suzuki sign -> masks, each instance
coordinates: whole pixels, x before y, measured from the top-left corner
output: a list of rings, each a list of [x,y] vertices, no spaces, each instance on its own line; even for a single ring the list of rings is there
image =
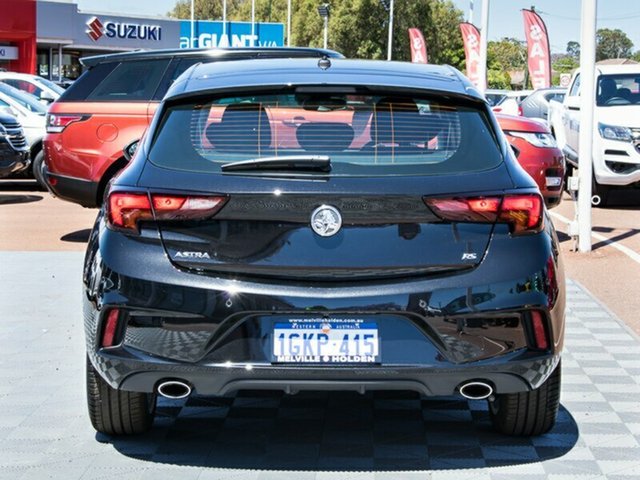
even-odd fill
[[[194,27],[194,40],[192,45],[190,37],[191,25],[190,21],[182,21],[180,28],[180,48],[213,48],[236,47],[277,47],[284,46],[284,25],[279,23],[255,23],[254,33],[252,35],[252,24],[248,22],[226,22],[226,28],[223,34],[223,22],[217,21],[196,21]]]
[[[105,36],[109,38],[130,39],[157,41],[162,41],[162,27],[158,25],[153,25],[125,22],[116,22],[109,20],[102,21],[97,17],[94,16],[86,22],[88,28],[85,32],[93,41],[97,42],[101,37]]]

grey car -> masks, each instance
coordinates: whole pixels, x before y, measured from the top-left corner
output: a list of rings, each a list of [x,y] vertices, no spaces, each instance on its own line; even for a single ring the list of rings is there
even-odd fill
[[[566,90],[565,88],[554,87],[550,88],[545,88],[537,90],[523,100],[520,104],[522,115],[529,118],[541,119],[547,122],[549,103],[551,100],[555,100],[559,102],[563,101]]]

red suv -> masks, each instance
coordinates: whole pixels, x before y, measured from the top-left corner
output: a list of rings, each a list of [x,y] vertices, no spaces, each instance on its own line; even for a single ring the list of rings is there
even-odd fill
[[[565,161],[562,152],[558,147],[546,124],[524,117],[500,114],[496,114],[496,118],[508,141],[517,153],[518,162],[536,182],[545,200],[547,207],[552,208],[558,205],[561,201],[565,171]]]
[[[143,135],[160,101],[171,84],[189,67],[197,63],[255,58],[342,57],[338,53],[327,50],[307,48],[236,48],[211,50],[165,50],[103,55],[81,59],[86,70],[50,108],[47,117],[47,134],[44,141],[44,153],[45,157],[44,176],[52,193],[60,198],[89,207],[101,206],[105,188],[109,180],[128,164],[122,150]]]

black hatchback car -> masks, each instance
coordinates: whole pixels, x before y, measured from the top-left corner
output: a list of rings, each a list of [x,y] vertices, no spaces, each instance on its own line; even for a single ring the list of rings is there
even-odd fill
[[[129,167],[111,184],[88,245],[84,273],[84,310],[87,347],[87,391],[91,421],[98,431],[113,435],[142,432],[152,424],[156,396],[222,395],[242,389],[313,390],[412,390],[428,396],[460,395],[469,399],[487,399],[494,427],[507,434],[537,435],[554,426],[560,396],[560,359],[564,330],[565,286],[557,238],[535,183],[519,166],[481,94],[453,67],[325,58],[226,62],[191,67],[170,89]]]

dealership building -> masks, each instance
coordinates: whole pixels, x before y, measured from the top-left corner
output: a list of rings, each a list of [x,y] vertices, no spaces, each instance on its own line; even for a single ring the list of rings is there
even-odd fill
[[[86,56],[143,49],[238,47],[247,46],[282,46],[284,42],[284,24],[263,23],[207,21],[196,21],[191,39],[191,22],[161,17],[126,16],[101,12],[79,11],[76,3],[70,0],[47,1],[41,0],[0,0],[0,69],[36,74],[53,80],[74,79],[80,75],[82,68],[79,59]]]

